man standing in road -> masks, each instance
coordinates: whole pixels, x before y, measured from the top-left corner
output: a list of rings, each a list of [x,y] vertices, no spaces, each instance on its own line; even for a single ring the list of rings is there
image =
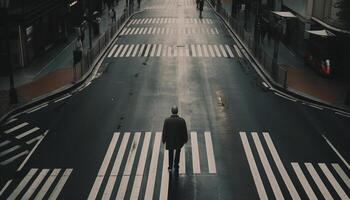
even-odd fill
[[[174,157],[174,150],[175,152],[175,163],[174,167],[176,171],[177,172],[178,172],[179,166],[180,154],[182,146],[188,141],[188,136],[186,123],[184,119],[178,116],[178,109],[175,105],[171,109],[172,115],[164,121],[162,137],[162,142],[166,144],[166,148],[169,152],[169,164],[168,168],[169,172],[171,172],[173,167]]]

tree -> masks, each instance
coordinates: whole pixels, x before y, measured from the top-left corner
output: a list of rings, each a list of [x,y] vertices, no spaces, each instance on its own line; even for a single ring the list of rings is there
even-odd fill
[[[340,0],[336,3],[336,7],[339,8],[337,15],[338,16],[340,21],[344,24],[346,28],[350,29],[350,1],[348,0]]]

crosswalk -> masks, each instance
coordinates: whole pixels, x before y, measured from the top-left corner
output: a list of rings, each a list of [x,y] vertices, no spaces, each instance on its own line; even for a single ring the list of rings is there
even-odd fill
[[[45,169],[32,168],[28,172],[21,180],[16,180],[8,182],[9,184],[0,191],[0,195],[2,199],[33,199],[37,200],[46,199],[54,200],[58,198],[61,192],[70,176],[73,171],[74,170],[70,168],[66,169],[57,168],[53,169]]]
[[[10,164],[18,160],[28,154],[38,141],[42,138],[45,131],[41,129],[26,122],[21,121],[16,118],[12,118],[0,127],[1,132],[4,132],[0,136],[0,166],[5,166]]]
[[[204,34],[217,35],[220,33],[219,32],[217,28],[199,27],[185,27],[181,28],[163,27],[139,27],[135,28],[124,28],[120,35],[156,35],[183,34]]]
[[[156,18],[137,18],[131,19],[127,25],[127,26],[136,25],[155,24],[176,24],[181,22],[182,23],[184,22],[186,24],[212,24],[214,23],[212,19],[210,18],[185,18],[184,21],[183,21],[179,18],[158,17]]]
[[[168,192],[168,188],[169,174],[167,169],[168,165],[168,154],[161,142],[162,132],[134,132],[136,133],[127,132],[123,133],[117,132],[114,133],[88,197],[89,200],[96,199],[155,199],[166,199]],[[211,132],[207,131],[203,133],[194,131],[189,133],[189,142],[182,148],[179,169],[179,176],[204,174],[213,175],[217,173]],[[154,193],[159,190],[160,192]]]
[[[111,57],[117,58],[128,57],[188,57],[227,58],[235,58],[233,53],[234,49],[232,45],[224,44],[192,44],[180,46],[173,45],[159,44],[116,44],[111,50],[106,57],[112,58]]]
[[[338,163],[319,163],[315,164],[308,162],[299,164],[298,162],[291,162],[292,171],[289,174],[285,165],[284,165],[274,144],[268,132],[264,132],[261,134],[252,131],[249,135],[245,132],[240,132],[240,136],[244,150],[255,185],[260,199],[268,199],[272,198],[279,199],[304,199],[304,196],[310,199],[349,199],[350,184],[350,180],[347,174]],[[269,188],[272,192],[272,194],[268,194]],[[267,180],[262,180],[265,175]],[[262,166],[260,171],[258,166]],[[287,190],[283,191],[284,186]],[[272,157],[272,161],[268,160]],[[281,176],[281,179],[276,178]],[[254,142],[249,142],[251,140]]]
[[[192,8],[196,7],[196,4],[194,0],[176,0],[178,1],[170,0],[166,0],[164,1],[152,1],[152,2],[157,5],[151,6],[147,6],[143,9],[158,9],[171,8],[175,8],[179,7],[184,8]]]

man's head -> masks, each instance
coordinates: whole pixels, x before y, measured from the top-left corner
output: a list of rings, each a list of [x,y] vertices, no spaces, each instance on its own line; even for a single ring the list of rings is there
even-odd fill
[[[171,109],[172,114],[174,114],[174,115],[178,114],[178,110],[177,106],[174,105]]]

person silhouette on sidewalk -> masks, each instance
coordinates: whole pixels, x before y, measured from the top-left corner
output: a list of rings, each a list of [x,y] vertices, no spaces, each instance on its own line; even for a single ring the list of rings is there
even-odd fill
[[[199,9],[200,13],[199,18],[202,18],[202,14],[204,6],[204,0],[200,0],[199,3]]]
[[[172,115],[166,119],[165,119],[163,127],[162,138],[162,142],[165,143],[167,149],[169,153],[169,164],[168,169],[170,173],[174,167],[176,171],[178,173],[180,157],[181,149],[185,143],[187,143],[188,139],[188,135],[187,128],[185,120],[178,115],[178,109],[175,105],[171,109]],[[173,167],[174,159],[174,150],[175,152],[175,163]]]

